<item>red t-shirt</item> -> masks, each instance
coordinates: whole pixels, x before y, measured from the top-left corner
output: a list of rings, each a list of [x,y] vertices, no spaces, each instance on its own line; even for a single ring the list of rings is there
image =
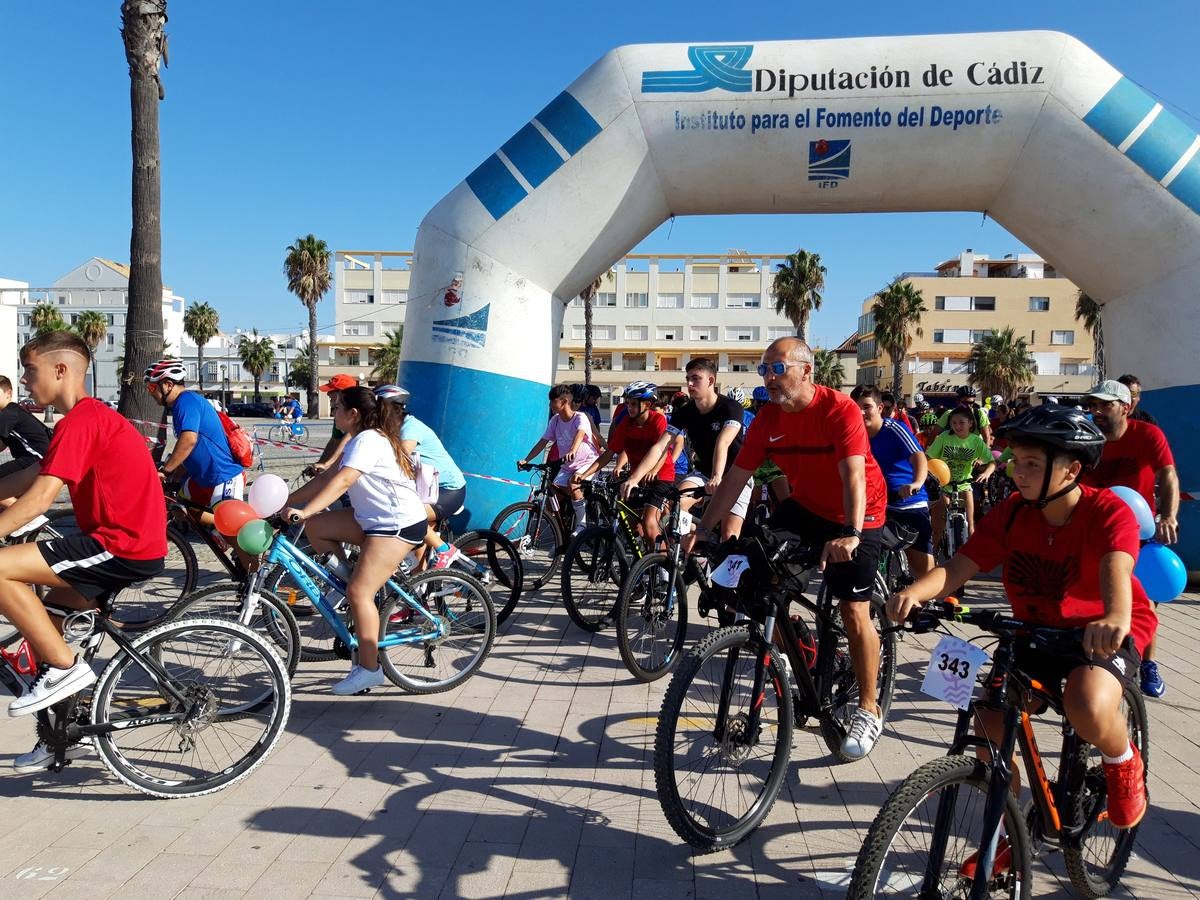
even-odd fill
[[[1157,426],[1137,420],[1128,420],[1126,433],[1118,440],[1106,442],[1099,465],[1082,475],[1081,482],[1095,487],[1104,488],[1123,485],[1135,489],[1144,497],[1152,512],[1156,511],[1155,500],[1155,474],[1160,469],[1174,464],[1173,456],[1163,432]]]
[[[887,497],[885,480],[870,450],[862,414],[858,406],[846,395],[824,386],[816,386],[812,403],[799,412],[785,412],[776,404],[765,405],[751,423],[736,461],[738,468],[753,471],[769,459],[786,474],[793,499],[809,511],[829,521],[845,524],[841,476],[837,466],[841,460],[855,455],[864,457],[866,474],[866,501],[865,528],[876,528],[884,525]]]
[[[615,453],[625,452],[632,467],[636,468],[667,429],[667,421],[665,416],[657,410],[651,410],[645,423],[640,426],[635,424],[629,416],[623,417],[610,436],[608,447]],[[673,481],[675,476],[674,463],[668,448],[656,477],[662,481]]]
[[[1109,490],[1082,486],[1081,497],[1068,522],[1060,528],[1051,527],[1038,509],[1024,504],[1019,494],[1014,493],[982,519],[961,551],[986,572],[1003,563],[1002,577],[1014,617],[1056,627],[1079,627],[1103,617],[1105,610],[1100,591],[1100,559],[1113,550],[1128,553],[1136,561],[1140,546],[1136,519],[1128,506]],[[1142,653],[1156,631],[1157,617],[1137,577],[1133,577],[1131,629],[1138,651]]]
[[[76,519],[83,532],[97,540],[105,550],[117,557],[132,560],[163,559],[166,555],[166,510],[160,481],[145,439],[124,417],[97,400],[89,397],[79,401],[58,423],[41,466],[41,473],[59,478],[67,485]]]

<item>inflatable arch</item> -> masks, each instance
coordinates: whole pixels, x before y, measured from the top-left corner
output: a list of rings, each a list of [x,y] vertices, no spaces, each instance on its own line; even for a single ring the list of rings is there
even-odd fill
[[[1193,453],[1200,414],[1200,313],[1195,299],[1200,270],[1200,137],[1078,40],[1056,32],[1009,33],[708,45],[632,45],[605,54],[427,213],[418,232],[399,380],[414,393],[414,410],[439,433],[465,472],[512,478],[514,460],[532,445],[545,419],[565,303],[670,216],[727,213],[979,211],[991,216],[1092,295],[1103,299],[1109,372],[1135,371],[1143,380],[1143,402],[1163,423],[1175,451],[1183,488],[1200,487],[1200,454]],[[523,498],[522,489],[497,481],[471,480],[468,504],[474,524],[486,523],[504,503]],[[1200,504],[1185,503],[1182,530],[1189,569],[1200,569]]]

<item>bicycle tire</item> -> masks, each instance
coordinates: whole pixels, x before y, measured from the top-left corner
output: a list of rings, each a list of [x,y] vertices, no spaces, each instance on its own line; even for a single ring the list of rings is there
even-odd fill
[[[472,676],[487,658],[493,645],[496,632],[495,612],[487,589],[473,578],[459,571],[443,569],[423,572],[408,579],[404,585],[430,611],[447,621],[449,631],[445,636],[421,643],[379,648],[379,658],[386,676],[397,686],[410,693],[423,694],[441,693],[457,686]],[[425,627],[427,620],[411,612],[407,602],[390,590],[380,607],[380,640],[400,628]],[[462,658],[448,662],[450,674],[432,678],[429,671],[435,667],[435,656],[449,656],[457,646],[462,648]],[[457,583],[457,587],[446,588],[445,582]],[[437,588],[433,582],[444,583]]]
[[[465,557],[459,562],[452,564],[455,568],[483,568],[486,577],[480,577],[472,571],[467,572],[481,582],[490,594],[496,614],[497,625],[502,625],[515,609],[523,589],[524,569],[520,556],[514,544],[498,532],[486,528],[467,532],[454,539],[453,543]]]
[[[289,429],[289,442],[302,446],[307,446],[309,437],[308,426],[301,424],[298,432]]]
[[[850,719],[858,705],[859,689],[850,658],[844,630],[840,626],[841,618],[834,599],[828,596],[828,587],[823,583],[818,600],[819,608],[831,610],[827,622],[820,623],[818,630],[817,688],[819,705],[822,711],[819,720],[821,733],[830,751],[842,762],[854,761],[844,755],[841,748],[848,730]],[[886,630],[886,588],[882,575],[876,572],[870,601],[872,618],[880,639],[880,663],[877,675],[877,703],[885,726],[894,693],[897,661],[896,632]]]
[[[793,728],[792,693],[778,659],[767,644],[752,636],[747,626],[729,626],[712,632],[682,657],[664,696],[655,737],[654,767],[657,796],[671,828],[699,854],[732,847],[750,835],[769,813],[781,789],[790,757]],[[768,654],[768,677],[760,704],[760,734],[774,732],[775,741],[771,752],[750,760],[755,745],[747,748],[727,746],[745,726],[745,712],[752,703],[753,675],[758,654]],[[676,746],[696,754],[704,768],[714,762],[726,765],[732,776],[732,791],[726,782],[714,787],[706,803],[681,794],[681,776],[675,753]],[[739,693],[729,699],[731,715],[724,740],[715,738],[715,714],[693,712],[705,694],[716,694],[713,685],[721,684],[727,665],[735,667],[729,684]],[[720,801],[745,800],[743,811],[728,812],[713,806],[719,795]],[[685,774],[682,781],[698,785],[707,771],[699,771],[693,779]],[[738,681],[739,670],[749,676]],[[682,726],[684,737],[676,738]]]
[[[1140,823],[1129,829],[1115,829],[1103,814],[1106,804],[1106,783],[1098,752],[1090,745],[1082,744],[1073,763],[1084,774],[1072,800],[1075,805],[1072,811],[1075,823],[1084,820],[1087,825],[1077,841],[1064,841],[1063,852],[1065,867],[1074,889],[1082,896],[1089,898],[1105,897],[1117,887],[1126,868],[1135,843]],[[1143,699],[1138,686],[1125,686],[1123,694],[1131,741],[1141,753],[1148,781],[1150,747],[1148,719]],[[1112,850],[1098,852],[1099,846]]]
[[[297,622],[287,603],[275,594],[264,589],[259,594],[260,607],[246,626],[268,638],[276,651],[284,660],[289,678],[294,676],[300,661],[301,640]],[[166,622],[186,618],[213,618],[240,622],[244,601],[244,587],[231,581],[196,591],[183,598],[167,612]]]
[[[959,516],[955,516],[950,519],[950,525],[952,537],[953,549],[951,556],[955,555],[962,547],[966,542],[967,538],[965,517]]]
[[[563,557],[561,576],[562,599],[568,615],[576,626],[590,633],[596,633],[613,622],[620,589],[631,566],[612,532],[599,526],[591,526],[584,529],[572,539]]]
[[[622,584],[617,602],[616,619],[618,645],[621,656],[629,672],[641,682],[652,682],[669,673],[679,661],[687,637],[688,599],[681,570],[674,573],[674,604],[671,615],[666,612],[666,591],[670,576],[669,556],[665,553],[654,553],[646,556],[633,565]]]
[[[189,651],[175,683],[197,699],[188,710],[200,705],[207,721],[195,720],[167,726],[164,741],[148,740],[144,746],[126,746],[146,730],[156,730],[165,723],[119,727],[93,738],[102,761],[120,780],[143,793],[162,798],[194,797],[218,791],[246,777],[265,760],[283,733],[290,713],[291,689],[284,664],[264,638],[248,628],[227,620],[186,618],[152,628],[134,641],[133,650],[150,657],[169,672],[175,667],[168,657],[170,639]],[[91,724],[98,725],[150,715],[152,710],[170,711],[170,705],[130,654],[123,650],[115,655],[96,683],[92,698]],[[200,683],[201,650],[207,649],[207,658],[225,662],[230,676],[218,689]],[[184,744],[219,728],[222,738],[202,753],[184,750]],[[236,733],[247,733],[248,751],[223,763],[218,757],[228,755]],[[225,711],[211,704],[224,704],[243,693],[256,696],[271,695],[271,703],[237,703]],[[164,770],[174,756],[181,759],[171,767],[177,774],[147,771],[149,763],[141,758],[162,755]],[[253,662],[262,670],[256,674],[244,671]],[[120,682],[129,675],[129,686]]]
[[[565,539],[561,527],[553,515],[542,515],[540,505],[527,501],[512,504],[502,510],[492,522],[491,529],[511,541],[517,548],[522,560],[525,590],[538,590],[551,580],[558,569],[565,543]]]
[[[866,900],[895,893],[910,897],[918,895],[928,861],[921,857],[921,851],[928,851],[938,806],[944,791],[954,790],[945,799],[959,805],[964,800],[959,796],[965,788],[978,793],[978,813],[962,817],[975,825],[975,834],[963,834],[956,842],[953,835],[947,835],[947,853],[956,848],[964,851],[962,858],[945,860],[942,875],[950,878],[949,884],[939,884],[937,896],[968,896],[971,884],[960,871],[968,853],[979,846],[982,814],[989,788],[990,767],[972,757],[952,755],[925,763],[908,776],[880,809],[858,854],[847,893],[848,900]],[[1013,863],[1009,874],[996,879],[996,888],[1019,900],[1031,897],[1032,879],[1032,855],[1031,840],[1016,799],[1005,785],[1005,822]],[[936,794],[939,798],[933,804],[933,815],[920,820],[912,851],[913,861],[906,865],[907,856],[895,849],[903,827]]]

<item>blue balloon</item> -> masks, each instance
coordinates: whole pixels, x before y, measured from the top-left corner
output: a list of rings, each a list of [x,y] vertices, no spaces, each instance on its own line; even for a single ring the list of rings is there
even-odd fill
[[[1141,583],[1148,597],[1155,602],[1166,603],[1175,599],[1185,590],[1187,579],[1187,572],[1183,562],[1177,554],[1169,548],[1156,542],[1150,542],[1142,546],[1133,572]]]
[[[1156,525],[1152,511],[1144,498],[1138,491],[1126,486],[1114,486],[1109,489],[1124,501],[1133,511],[1139,527],[1139,536],[1141,540],[1149,540],[1154,537],[1156,530]]]

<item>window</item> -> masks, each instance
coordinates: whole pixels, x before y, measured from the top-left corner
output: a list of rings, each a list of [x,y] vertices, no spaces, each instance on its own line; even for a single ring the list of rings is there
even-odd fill
[[[407,303],[408,297],[408,292],[401,290],[384,290],[382,293],[382,300],[384,304],[402,304]]]
[[[940,360],[932,362],[932,374],[943,374],[944,370],[944,361]]]
[[[974,344],[992,336],[993,332],[991,329],[979,329],[970,331],[970,342]]]
[[[1071,330],[1055,330],[1051,332],[1051,345],[1074,345],[1074,332]]]
[[[935,296],[935,309],[949,311],[994,311],[996,307],[996,297],[948,296]]]
[[[648,338],[648,326],[625,326],[625,339],[629,341],[646,341]]]
[[[586,336],[586,329],[584,325],[572,325],[572,340],[585,340]]]
[[[996,298],[994,297],[974,297],[973,302],[972,309],[978,311],[994,311],[996,308]]]
[[[106,340],[107,346],[110,350],[115,347],[115,335],[110,333],[106,335]]]
[[[740,326],[738,327],[726,327],[726,339],[729,341],[756,341],[758,338],[758,327]]]
[[[594,340],[604,340],[611,341],[616,339],[616,325],[593,325],[593,336]]]
[[[623,369],[629,371],[647,371],[647,356],[643,353],[625,353],[623,356]]]
[[[657,308],[664,309],[679,309],[684,307],[683,296],[679,294],[658,294],[656,302]]]
[[[361,322],[349,322],[344,324],[343,330],[343,334],[349,336],[374,336],[374,323],[369,321]]]
[[[1048,297],[1029,297],[1029,311],[1049,311],[1050,305],[1050,301]]]
[[[195,363],[189,363],[187,366],[188,378],[191,382],[197,380],[197,367]]]
[[[625,296],[625,306],[628,308],[648,308],[648,293],[633,293],[627,292]]]
[[[60,295],[56,298],[59,305],[66,305],[67,301],[67,295]]]
[[[115,318],[114,314],[106,314],[106,321],[108,326],[112,326],[116,324],[115,322]]]
[[[398,321],[386,321],[382,323],[382,330],[381,334],[388,332],[401,333],[403,327],[403,323]]]
[[[757,309],[761,307],[761,297],[757,294],[729,294],[727,297],[727,308],[734,309]]]
[[[756,358],[736,358],[730,360],[730,372],[749,373],[756,370],[756,367],[759,360]]]
[[[205,363],[205,377],[211,379],[215,379],[218,373],[217,364],[215,363]]]
[[[20,314],[19,319],[19,325],[23,326],[27,326],[31,325],[31,314]]]
[[[718,340],[718,330],[716,326],[691,326],[691,339],[694,341],[714,341]]]
[[[965,329],[940,329],[934,331],[933,339],[934,343],[960,344],[971,344],[976,343],[991,335],[993,330],[987,329],[979,329],[975,330]]]
[[[775,340],[781,338],[795,336],[795,329],[789,326],[772,326],[767,328],[767,340]]]
[[[612,369],[612,359],[611,354],[605,353],[603,354],[593,354],[592,364],[594,370],[603,371],[608,371]]]
[[[676,341],[682,339],[682,326],[675,326],[671,327],[659,327],[657,330],[657,339],[660,341]]]
[[[348,304],[374,304],[374,295],[371,291],[365,290],[344,290],[344,302]]]
[[[694,309],[718,309],[718,297],[714,294],[692,294],[690,306]]]
[[[617,306],[616,299],[616,293],[597,293],[594,298],[593,305],[596,308],[614,308]]]
[[[1030,340],[1029,342],[1031,346],[1036,343],[1036,330],[1031,330],[1030,335]]]

